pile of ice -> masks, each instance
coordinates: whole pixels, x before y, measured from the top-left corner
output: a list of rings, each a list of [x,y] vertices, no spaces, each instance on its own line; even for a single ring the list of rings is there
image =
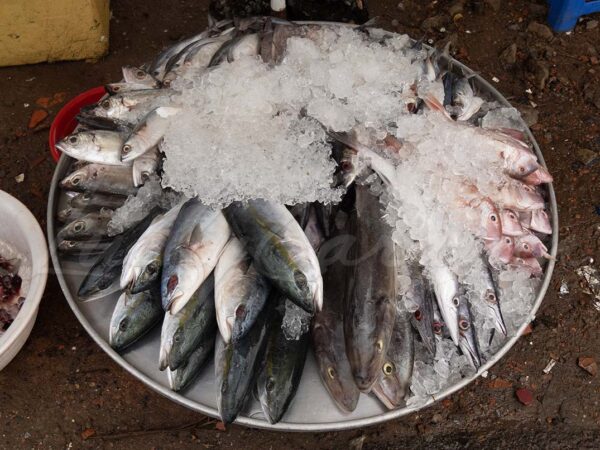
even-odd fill
[[[326,203],[339,200],[341,191],[330,186],[335,165],[323,126],[335,131],[346,131],[358,124],[380,129],[407,112],[406,103],[414,97],[411,87],[420,74],[424,53],[410,49],[408,36],[397,36],[386,40],[384,45],[354,30],[337,27],[319,31],[315,39],[294,37],[289,39],[285,56],[279,65],[266,65],[259,57],[242,57],[231,63],[224,63],[208,70],[190,70],[173,84],[183,110],[172,123],[164,138],[162,148],[166,156],[164,167],[163,185],[189,196],[199,195],[205,203],[223,206],[235,200],[262,198],[286,204],[319,201]]]

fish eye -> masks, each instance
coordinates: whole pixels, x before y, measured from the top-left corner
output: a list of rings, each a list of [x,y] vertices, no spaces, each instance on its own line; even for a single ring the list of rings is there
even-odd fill
[[[459,328],[463,331],[465,331],[469,329],[469,324],[467,320],[463,319],[462,319],[460,320],[459,321]]]
[[[120,86],[113,86],[112,89],[114,92],[118,92],[121,89]]]
[[[458,297],[454,297],[452,300],[453,305],[456,307],[458,307],[460,305],[460,301]]]
[[[147,268],[147,270],[150,275],[154,275],[157,271],[157,269],[155,265],[153,264],[149,264]]]
[[[524,250],[528,251],[529,249],[529,245],[527,243],[523,243],[522,246]]]
[[[266,386],[267,391],[269,391],[269,392],[273,390],[275,386],[275,383],[272,377],[269,377],[268,379],[265,388]]]
[[[420,321],[422,318],[422,314],[420,310],[419,309],[414,312],[414,316],[417,321]]]
[[[135,74],[135,76],[139,79],[144,79],[146,77],[146,73],[142,70],[137,70]]]
[[[85,228],[85,222],[81,221],[79,221],[74,224],[73,229],[76,232],[80,232],[84,230]]]
[[[79,139],[78,140],[78,136],[74,135],[68,138],[68,141],[73,144],[75,144],[77,143]]]
[[[122,148],[122,152],[125,153],[129,153],[131,150],[131,145],[127,144],[125,144]]]
[[[85,192],[82,197],[85,200],[90,200],[91,198],[91,193],[89,192]]]
[[[487,301],[491,303],[496,303],[497,300],[495,294],[491,292],[488,292],[488,294],[486,296]]]
[[[141,173],[141,176],[142,180],[147,181],[150,177],[150,172],[146,171],[145,171]]]
[[[107,109],[109,109],[110,105],[110,101],[107,99],[105,100],[101,103],[102,108]]]
[[[519,167],[519,172],[522,173],[523,173],[527,170],[522,166]]]
[[[377,349],[378,352],[381,352],[383,349],[383,342],[381,339],[377,341],[375,345]]]
[[[347,161],[342,161],[340,164],[341,167],[343,171],[348,171],[352,170],[353,166],[351,162]]]
[[[127,329],[129,320],[127,319],[129,318],[124,318],[119,324],[119,329],[120,331],[124,331]]]
[[[76,245],[77,244],[73,241],[66,241],[66,246],[69,248],[74,248]]]
[[[511,244],[512,242],[512,240],[508,237],[506,237],[505,240],[506,244]]]
[[[162,85],[166,87],[170,86],[171,82],[171,80],[169,79],[165,79],[164,81],[163,79]]]
[[[390,375],[392,374],[394,370],[394,366],[392,363],[388,362],[385,362],[383,366],[383,371],[385,375]]]
[[[328,367],[327,369],[327,373],[331,380],[336,378],[336,372],[334,368],[332,367]]]
[[[491,214],[490,216],[490,220],[493,222],[496,222],[497,220],[497,216],[495,214]]]
[[[517,219],[516,218],[514,214],[510,213],[509,214],[509,218],[513,220]]]
[[[77,176],[74,176],[71,181],[72,185],[76,186],[77,185],[81,182],[81,177]]]
[[[175,343],[179,343],[181,341],[181,337],[179,333],[177,333],[174,337],[174,341]]]
[[[433,324],[433,328],[434,334],[440,335],[442,330],[441,324],[440,324],[436,322],[436,323]]]

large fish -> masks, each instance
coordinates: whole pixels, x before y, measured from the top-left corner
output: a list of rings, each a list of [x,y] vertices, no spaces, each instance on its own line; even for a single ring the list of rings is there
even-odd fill
[[[117,166],[130,165],[121,161],[121,150],[126,136],[122,133],[113,131],[99,130],[91,131],[79,131],[68,136],[57,143],[56,147],[64,153],[81,161]]]
[[[215,373],[218,411],[222,421],[226,424],[232,423],[243,408],[255,380],[255,373],[260,363],[264,348],[270,322],[271,310],[266,310],[259,318],[245,338],[237,342],[226,343],[218,336],[215,348]]]
[[[460,304],[459,289],[458,281],[456,277],[446,265],[439,265],[431,269],[430,278],[433,285],[435,294],[441,315],[452,339],[456,346],[459,342],[458,317],[458,308]]]
[[[161,279],[161,292],[163,308],[174,314],[180,311],[193,294],[213,270],[231,233],[229,226],[222,213],[204,205],[198,198],[192,198],[181,207],[165,246]]]
[[[170,232],[177,216],[179,212],[180,206],[176,206],[162,216],[157,217],[154,221],[144,232],[127,254],[123,262],[123,268],[120,279],[120,283],[121,289],[127,289],[132,293],[137,293],[145,290],[156,281],[159,281],[163,259],[163,252]]]
[[[217,328],[215,312],[214,289],[214,278],[211,274],[202,284],[192,297],[178,313],[174,314],[167,312],[162,326],[159,360],[159,369],[163,370],[168,367],[172,370],[178,369],[199,345],[205,345],[206,339],[213,339]]]
[[[85,166],[71,173],[60,182],[60,185],[63,189],[96,193],[123,195],[131,195],[136,193],[137,189],[134,185],[131,167],[102,165],[93,163]]]
[[[154,218],[164,210],[157,207],[152,210],[145,218],[136,225],[123,233],[115,237],[111,244],[90,269],[80,286],[78,292],[78,296],[83,298],[90,297],[107,289],[119,278],[122,268],[122,264],[125,257],[129,250],[148,227]]]
[[[213,333],[200,343],[199,343],[196,349],[190,354],[185,363],[180,366],[175,370],[167,369],[168,380],[171,389],[177,392],[184,390],[189,387],[192,383],[200,374],[203,368],[215,346],[216,333]]]
[[[111,120],[123,124],[136,124],[152,110],[159,106],[165,106],[171,103],[171,96],[174,92],[168,89],[147,89],[145,90],[138,90],[112,95],[100,101],[97,105],[83,108],[81,114]]]
[[[373,391],[379,400],[389,409],[394,409],[405,405],[405,398],[409,392],[412,376],[414,360],[414,334],[411,324],[411,313],[405,312],[397,312],[396,321],[388,349],[378,378],[373,387]]]
[[[94,237],[108,237],[108,224],[112,218],[113,214],[113,211],[108,209],[103,209],[98,212],[94,212],[88,213],[72,221],[59,230],[56,237],[60,240],[85,240]]]
[[[284,206],[262,200],[251,200],[246,203],[236,202],[227,207],[224,212],[233,230],[252,257],[257,270],[265,276],[292,301],[308,312],[313,313],[322,308],[323,284],[317,257],[307,237],[292,215]]]
[[[257,386],[258,396],[264,415],[271,424],[279,422],[287,410],[298,388],[305,363],[308,347],[308,333],[304,333],[297,339],[288,339],[282,329],[283,317],[285,310],[285,302],[290,301],[279,294],[279,298],[269,299],[278,303],[272,323],[268,331],[262,365],[257,378]]]
[[[264,307],[270,290],[270,286],[266,278],[257,272],[251,259],[238,238],[232,237],[226,246],[215,268],[215,301],[217,321],[222,338],[226,343],[243,339],[251,328]]]
[[[382,209],[378,198],[369,192],[369,187],[356,185],[356,230],[355,263],[350,293],[347,297],[344,312],[344,330],[346,350],[356,384],[361,391],[369,391],[377,379],[381,367],[387,351],[395,321],[397,288],[396,283],[395,251],[391,227],[384,221]]]
[[[122,350],[136,341],[149,331],[155,325],[161,320],[164,315],[160,302],[160,293],[157,284],[148,290],[137,294],[131,294],[127,292],[122,293],[114,309],[110,324],[109,341],[110,345],[116,350]]]

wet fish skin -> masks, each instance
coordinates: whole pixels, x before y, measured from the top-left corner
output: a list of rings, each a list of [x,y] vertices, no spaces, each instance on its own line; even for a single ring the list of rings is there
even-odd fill
[[[68,207],[58,212],[56,217],[59,222],[64,223],[70,222],[86,215],[87,213],[86,211],[76,208]]]
[[[134,184],[137,188],[142,185],[150,178],[152,174],[156,174],[158,172],[161,161],[161,154],[157,148],[153,148],[133,160],[132,171]]]
[[[356,384],[361,391],[366,392],[370,390],[377,378],[387,351],[395,321],[396,307],[396,282],[395,249],[391,236],[392,230],[382,218],[382,213],[378,198],[369,192],[368,187],[356,185],[356,236],[354,273],[344,311],[344,331],[346,350]]]
[[[108,288],[119,278],[122,268],[123,260],[129,250],[148,227],[154,218],[163,211],[159,208],[154,208],[146,217],[135,226],[114,238],[111,244],[92,266],[80,286],[78,292],[78,297],[85,298],[94,295]]]
[[[514,255],[523,258],[539,258],[543,257],[547,259],[555,259],[548,252],[548,248],[544,244],[537,236],[532,233],[528,233],[515,238],[515,246]]]
[[[410,323],[412,315],[408,312],[404,312],[396,314],[396,321],[389,346],[377,381],[373,387],[373,391],[380,401],[389,409],[393,409],[406,405],[405,400],[410,390],[414,360],[414,333]]]
[[[507,336],[507,331],[500,307],[501,299],[493,273],[492,269],[487,262],[484,257],[481,257],[483,269],[481,275],[481,279],[484,280],[486,290],[482,294],[482,299],[486,305],[492,312],[495,328],[505,336]]]
[[[459,290],[458,281],[456,277],[446,265],[440,265],[431,269],[430,275],[440,313],[452,339],[455,345],[458,345],[459,341],[458,316],[458,308],[460,304]]]
[[[134,160],[148,151],[153,147],[157,146],[170,124],[172,119],[180,112],[180,108],[162,106],[155,109],[148,113],[136,126],[132,132],[123,143],[121,151],[121,160],[125,163],[130,163]]]
[[[168,381],[171,389],[176,392],[180,392],[186,390],[201,373],[210,355],[213,351],[215,347],[215,343],[216,333],[213,333],[202,342],[198,346],[189,356],[185,363],[181,365],[178,369],[174,370],[167,368]]]
[[[61,181],[60,185],[63,189],[95,193],[123,195],[131,195],[137,193],[137,188],[134,186],[132,172],[130,167],[115,166],[103,165],[94,163],[83,167],[70,174]]]
[[[270,292],[270,285],[264,276],[258,273],[249,255],[245,250],[241,242],[233,236],[226,245],[215,268],[215,300],[217,321],[221,336],[226,343],[243,339],[263,310]]]
[[[123,262],[123,267],[120,279],[120,283],[121,289],[127,289],[134,294],[146,290],[151,285],[159,281],[163,260],[163,251],[171,229],[179,212],[180,204],[154,220],[128,252]]]
[[[499,262],[507,265],[514,256],[515,242],[514,238],[507,236],[502,236],[501,239],[494,241],[489,241],[485,242],[485,247],[487,251],[489,256],[489,260],[495,263]]]
[[[411,318],[411,322],[415,329],[419,334],[427,350],[433,355],[435,355],[436,349],[436,342],[433,327],[434,316],[433,309],[433,305],[435,301],[434,296],[429,283],[423,276],[422,269],[414,262],[409,268],[411,283],[409,290],[405,295],[419,307],[413,314]]]
[[[223,211],[233,230],[253,259],[257,270],[266,277],[295,303],[310,314],[322,308],[323,284],[318,261],[315,252],[303,231],[292,215],[284,206],[263,200],[251,200],[246,203],[234,202]]]
[[[87,191],[88,192],[79,193],[69,199],[68,204],[69,202],[70,207],[85,212],[91,212],[102,208],[115,209],[121,207],[124,203],[126,199],[126,196],[98,193],[94,193]]]
[[[161,276],[161,294],[164,309],[176,314],[185,304],[213,270],[231,233],[229,226],[222,213],[206,206],[196,197],[186,202],[181,208],[172,228],[164,250],[163,268]]]
[[[160,298],[158,286],[154,286],[152,289],[136,294],[131,294],[127,292],[123,292],[119,298],[112,315],[110,324],[109,341],[112,348],[118,351],[121,351],[136,341],[144,335],[158,323],[162,318],[164,314],[160,304]]]
[[[226,424],[232,423],[244,406],[250,391],[254,383],[256,371],[260,363],[266,342],[266,338],[270,322],[270,309],[262,314],[244,339],[238,342],[225,343],[219,335],[215,347],[215,378],[217,389],[217,407],[222,421]]]
[[[81,161],[117,166],[126,165],[121,160],[121,148],[123,144],[125,136],[121,133],[115,131],[97,130],[92,131],[81,131],[73,133],[56,143],[56,147],[64,153]]]
[[[87,213],[81,217],[77,218],[60,229],[56,237],[60,240],[83,240],[95,237],[108,237],[108,224],[112,218],[113,211],[108,209],[103,209],[98,212]]]
[[[518,236],[525,234],[525,232],[519,221],[519,217],[516,212],[509,209],[502,209],[500,213],[501,220],[502,226],[502,233],[506,235],[511,237]]]
[[[472,366],[477,370],[481,365],[481,358],[479,352],[475,330],[472,322],[469,304],[468,300],[462,292],[460,295],[460,301],[458,309],[459,346],[461,350],[468,358]]]
[[[161,341],[159,359],[159,369],[163,370],[168,367],[171,371],[179,369],[199,346],[206,346],[209,339],[213,342],[217,329],[214,295],[214,278],[211,274],[192,296],[185,306],[177,313],[166,312],[161,334]]]
[[[149,73],[142,69],[138,67],[132,66],[122,66],[122,72],[125,83],[130,84],[134,84],[141,85],[145,86],[145,89],[151,89],[160,87],[160,82]]]
[[[145,89],[115,94],[102,100],[95,106],[82,108],[83,115],[93,116],[112,120],[118,123],[131,125],[139,122],[140,119],[146,115],[152,110],[159,106],[171,103],[170,97],[175,93],[169,89]]]
[[[264,415],[271,424],[278,423],[286,412],[296,393],[303,371],[308,349],[309,336],[306,332],[296,340],[288,340],[281,327],[285,308],[283,303],[289,300],[282,296],[272,300],[279,303],[266,338],[265,350],[263,354],[262,363],[257,379],[257,386],[258,396]]]
[[[58,251],[66,255],[78,255],[83,257],[96,256],[103,253],[107,249],[110,244],[108,241],[83,241],[61,240],[57,244]]]
[[[109,83],[105,85],[105,88],[108,93],[113,95],[115,94],[119,94],[128,92],[137,91],[148,89],[158,89],[158,87],[154,88],[147,85],[141,83],[131,82],[118,82],[116,83]]]

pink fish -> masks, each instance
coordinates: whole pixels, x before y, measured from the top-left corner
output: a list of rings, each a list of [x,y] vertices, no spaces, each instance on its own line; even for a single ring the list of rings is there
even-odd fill
[[[540,276],[543,274],[543,270],[541,266],[536,258],[523,258],[514,256],[511,260],[509,264],[516,267],[521,268],[529,272],[533,276]]]
[[[513,238],[506,236],[502,236],[499,240],[488,242],[487,241],[485,245],[489,255],[491,262],[498,261],[502,263],[507,264],[514,258],[514,250],[515,246]]]
[[[509,209],[502,209],[500,213],[503,234],[510,236],[520,236],[526,233],[519,221],[519,216],[513,211]]]
[[[529,185],[539,185],[545,183],[549,183],[553,182],[553,178],[547,170],[541,165],[537,170],[526,176],[522,178],[521,177],[521,181]]]
[[[533,187],[525,185],[519,182],[512,182],[504,185],[499,191],[499,202],[507,208],[520,211],[542,209],[545,205],[543,197]]]
[[[548,253],[548,249],[538,237],[531,233],[517,237],[515,241],[515,250],[514,252],[515,256],[523,258],[538,258],[543,257],[547,259],[556,259]]]
[[[552,229],[548,215],[544,209],[537,209],[539,210],[525,211],[518,211],[519,219],[520,223],[521,221],[522,226],[536,232],[546,234],[552,234]]]

